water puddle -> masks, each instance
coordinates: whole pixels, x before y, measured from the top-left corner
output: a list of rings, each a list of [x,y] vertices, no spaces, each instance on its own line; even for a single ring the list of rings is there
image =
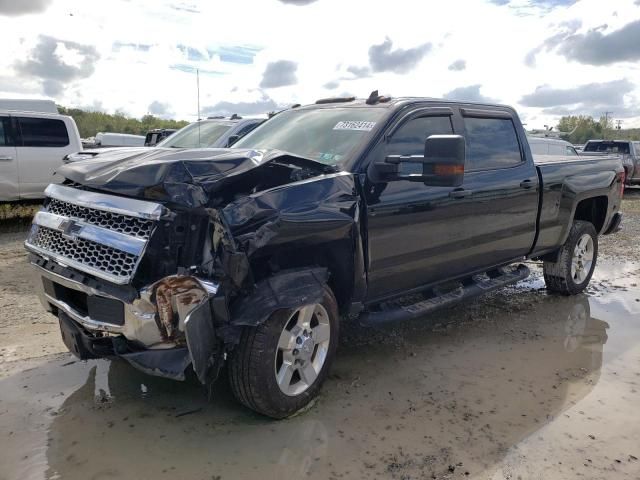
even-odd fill
[[[588,295],[572,297],[550,296],[540,289],[537,273],[524,284],[438,314],[446,326],[426,328],[418,321],[363,331],[357,324],[346,325],[334,369],[314,407],[296,417],[278,422],[265,419],[237,405],[223,379],[216,385],[212,402],[195,381],[182,383],[146,376],[122,362],[105,360],[81,362],[66,354],[49,357],[0,382],[0,431],[4,437],[0,451],[0,479],[135,479],[426,478],[573,478],[581,474],[589,478],[637,478],[640,473],[640,427],[638,386],[640,371],[640,264],[608,264],[599,267]]]

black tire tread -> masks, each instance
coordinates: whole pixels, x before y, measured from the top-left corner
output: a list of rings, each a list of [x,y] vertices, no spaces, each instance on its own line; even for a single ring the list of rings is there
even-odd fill
[[[264,361],[264,355],[268,347],[269,331],[269,322],[274,321],[279,322],[282,316],[289,315],[289,310],[276,311],[264,324],[253,327],[244,327],[237,348],[231,353],[228,363],[228,370],[229,384],[233,394],[240,403],[250,409],[276,419],[284,418],[292,413],[284,409],[275,408],[259,387],[260,383],[259,373]],[[337,313],[337,303],[333,294],[329,287],[325,287],[326,292]],[[302,403],[302,407],[313,397],[308,390],[310,396]],[[334,339],[337,343],[337,331]],[[327,359],[327,368],[331,360]]]
[[[592,223],[580,220],[576,220],[573,224],[567,239],[561,248],[556,262],[545,261],[543,264],[543,274],[546,286],[549,291],[565,295],[574,295],[581,292],[589,283],[597,258],[597,233]],[[592,272],[587,278],[583,285],[576,285],[571,277],[571,259],[575,245],[579,237],[585,233],[591,233],[594,239],[595,248]]]

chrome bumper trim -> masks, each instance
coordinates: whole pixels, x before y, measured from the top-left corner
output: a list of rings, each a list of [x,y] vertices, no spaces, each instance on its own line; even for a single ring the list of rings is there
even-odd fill
[[[65,312],[71,319],[79,323],[88,330],[99,331],[106,331],[110,333],[121,333],[122,327],[103,322],[96,322],[89,317],[83,315],[64,302],[53,298],[45,293],[44,295],[48,302]]]
[[[163,214],[164,208],[161,204],[146,201],[115,196],[86,191],[55,184],[50,184],[45,191],[45,195],[58,200],[85,207],[109,212],[151,220],[159,220]]]

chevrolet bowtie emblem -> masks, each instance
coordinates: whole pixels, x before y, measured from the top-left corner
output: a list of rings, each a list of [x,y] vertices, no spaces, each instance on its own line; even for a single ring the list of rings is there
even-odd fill
[[[65,219],[58,224],[58,230],[61,231],[63,237],[72,240],[77,240],[79,234],[82,230],[83,226],[78,224],[74,221],[69,219]]]

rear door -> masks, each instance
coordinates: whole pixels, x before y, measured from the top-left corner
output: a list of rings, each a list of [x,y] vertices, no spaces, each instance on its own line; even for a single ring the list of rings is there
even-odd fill
[[[12,133],[11,118],[7,115],[0,115],[0,201],[4,201],[15,200],[19,198],[19,192],[18,161],[14,138]]]
[[[47,185],[56,181],[61,181],[61,178],[54,179],[54,171],[63,164],[63,158],[68,152],[70,140],[66,124],[61,119],[23,116],[16,116],[20,136],[17,147],[20,160],[18,173],[21,185],[20,198],[39,198],[43,196],[43,192]]]
[[[467,227],[473,234],[473,245],[469,247],[466,257],[469,266],[487,268],[527,255],[533,246],[535,237],[538,208],[539,183],[536,169],[526,147],[526,138],[518,119],[509,110],[481,110],[463,108],[462,112],[467,153],[464,185],[473,199],[469,207],[472,213],[467,219]]]

